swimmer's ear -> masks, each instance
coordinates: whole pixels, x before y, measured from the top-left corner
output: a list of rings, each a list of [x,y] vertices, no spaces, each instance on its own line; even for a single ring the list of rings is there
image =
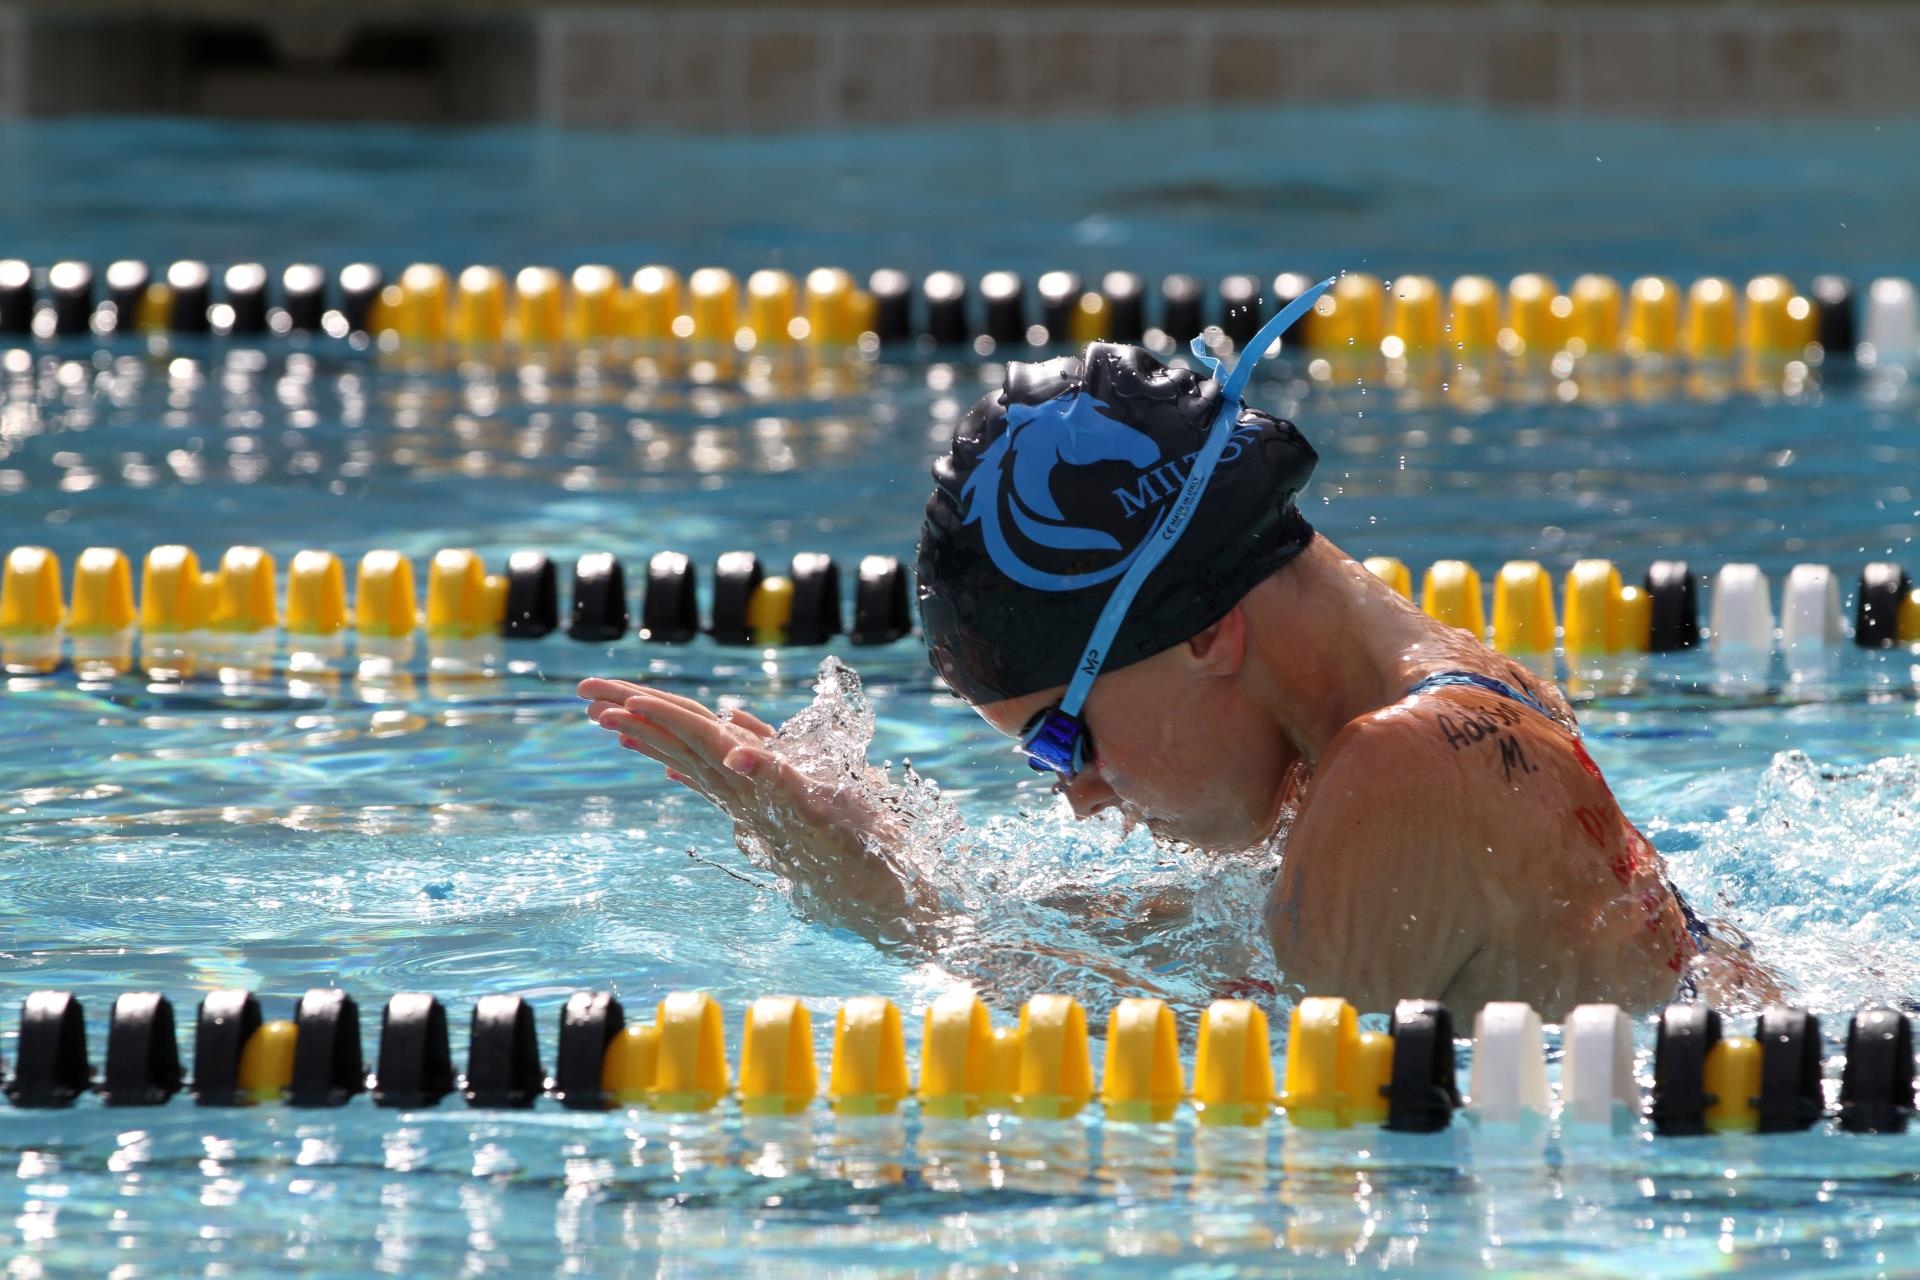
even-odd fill
[[[1247,624],[1243,606],[1237,603],[1224,617],[1186,642],[1187,651],[1206,675],[1231,676],[1238,674],[1244,661],[1247,632]]]

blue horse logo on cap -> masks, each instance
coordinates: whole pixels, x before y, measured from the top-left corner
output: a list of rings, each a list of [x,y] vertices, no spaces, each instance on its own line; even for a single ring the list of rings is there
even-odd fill
[[[1024,538],[1038,546],[1068,552],[1123,551],[1121,543],[1106,532],[1069,523],[1052,493],[1051,480],[1056,468],[1123,460],[1142,470],[1160,463],[1161,451],[1149,436],[1111,417],[1108,406],[1086,392],[1073,391],[1036,405],[1010,405],[1007,429],[986,449],[961,491],[967,504],[963,524],[979,524],[991,560],[1010,580],[1033,589],[1064,592],[1099,584],[1123,575],[1147,538],[1114,562],[1097,570],[1067,574],[1049,573],[1027,563],[1012,547],[1002,524],[1003,488],[1005,513]]]

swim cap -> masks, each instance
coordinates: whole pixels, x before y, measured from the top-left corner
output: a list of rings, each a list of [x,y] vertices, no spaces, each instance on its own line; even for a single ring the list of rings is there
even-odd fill
[[[1012,698],[1068,683],[1106,600],[1151,530],[1163,519],[1220,408],[1221,385],[1190,370],[1166,367],[1141,347],[1093,342],[1082,357],[1010,364],[1004,388],[981,398],[957,426],[951,452],[937,461],[918,552],[919,612],[934,667],[956,693],[976,704]],[[1257,582],[1304,550],[1314,533],[1295,503],[1318,458],[1294,424],[1243,405],[1228,444],[1183,536],[1147,578],[1103,660],[1106,671],[1132,664],[1189,639],[1224,616]]]

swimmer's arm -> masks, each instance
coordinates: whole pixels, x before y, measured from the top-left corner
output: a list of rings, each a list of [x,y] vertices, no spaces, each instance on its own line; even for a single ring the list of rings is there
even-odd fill
[[[1400,998],[1440,998],[1457,985],[1488,943],[1488,908],[1480,891],[1468,826],[1460,817],[1459,778],[1404,721],[1369,718],[1345,728],[1325,754],[1287,842],[1281,872],[1267,900],[1265,920],[1275,956],[1289,983],[1312,995],[1341,995],[1364,1011],[1390,1011]]]
[[[724,811],[734,821],[737,838],[763,856],[773,870],[792,882],[814,911],[879,942],[893,942],[938,918],[934,896],[896,853],[906,838],[896,819],[869,800],[867,791],[835,779],[809,776],[770,748],[773,727],[743,711],[723,718],[696,700],[623,680],[589,679],[577,688],[595,724],[619,735],[620,745],[665,765],[669,776]]]

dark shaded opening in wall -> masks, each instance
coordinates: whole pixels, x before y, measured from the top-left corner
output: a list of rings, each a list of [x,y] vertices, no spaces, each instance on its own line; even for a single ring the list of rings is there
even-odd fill
[[[355,27],[342,23],[290,23],[277,28],[243,23],[202,23],[189,28],[184,42],[187,67],[199,71],[267,71],[322,66],[341,71],[437,74],[445,67],[448,31],[428,28],[384,25]]]
[[[184,110],[218,116],[318,119],[442,120],[452,116],[455,95],[449,85],[450,45],[457,37],[447,29],[385,24],[360,25],[339,17],[257,23],[214,22],[190,24],[184,32],[179,80]]]

